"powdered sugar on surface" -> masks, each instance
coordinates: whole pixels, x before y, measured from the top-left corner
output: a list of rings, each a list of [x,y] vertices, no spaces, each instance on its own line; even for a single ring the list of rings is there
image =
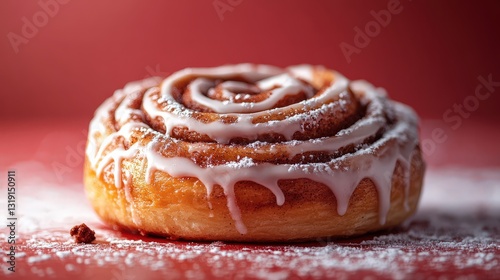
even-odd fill
[[[500,276],[500,169],[479,169],[448,168],[427,171],[425,186],[418,213],[403,226],[394,230],[351,239],[333,240],[321,239],[305,244],[239,244],[218,242],[208,243],[170,241],[159,238],[145,237],[119,232],[107,227],[100,222],[86,201],[81,186],[65,186],[45,183],[40,179],[30,179],[24,175],[19,182],[18,195],[19,222],[17,245],[16,274],[7,270],[6,256],[2,255],[1,278],[31,279],[35,277],[109,279],[173,279],[177,278],[196,279],[232,278],[239,279],[322,279],[326,278],[347,279],[372,279],[369,277],[401,279],[414,278],[419,279],[494,279]],[[96,231],[97,240],[91,244],[75,244],[69,234],[70,227],[84,222]],[[7,240],[6,230],[0,232],[0,240]],[[3,210],[0,219],[7,220]],[[2,250],[6,251],[8,247],[2,244]]]

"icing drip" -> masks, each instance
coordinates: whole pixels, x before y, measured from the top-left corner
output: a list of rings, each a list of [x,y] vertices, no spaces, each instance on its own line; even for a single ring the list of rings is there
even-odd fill
[[[117,188],[125,187],[126,198],[131,206],[130,210],[134,218],[133,199],[130,191],[131,175],[123,170],[123,161],[140,157],[146,165],[146,183],[151,183],[155,172],[164,172],[173,177],[195,177],[205,186],[208,197],[216,184],[222,188],[227,199],[227,206],[239,232],[243,234],[247,232],[237,201],[234,189],[237,182],[252,181],[267,188],[275,195],[277,205],[284,205],[285,198],[278,182],[282,180],[307,179],[323,184],[329,188],[336,197],[338,215],[346,214],[351,196],[358,185],[365,178],[372,180],[377,189],[379,201],[379,220],[383,225],[390,207],[390,196],[394,171],[398,162],[403,170],[405,198],[409,195],[410,173],[412,154],[418,141],[416,116],[411,109],[401,104],[386,100],[385,93],[363,81],[350,82],[344,77],[334,72],[335,80],[316,95],[308,83],[312,83],[315,71],[322,68],[304,65],[292,67],[286,71],[271,66],[242,65],[211,68],[187,69],[174,74],[162,82],[160,93],[150,82],[132,83],[116,93],[98,109],[91,125],[86,153],[91,165],[95,169],[97,176],[105,176],[105,169],[111,169],[114,183]],[[346,104],[353,101],[347,91],[348,85],[366,107],[366,114],[350,126],[339,131],[331,136],[301,140],[293,140],[294,133],[304,128],[304,120],[319,118],[327,112],[335,114],[344,112]],[[278,143],[254,142],[240,148],[248,154],[227,162],[202,166],[184,156],[161,154],[162,147],[170,145],[185,145],[187,154],[206,153],[215,149],[231,148],[227,143],[235,136],[256,140],[255,135],[266,132],[280,133],[287,141]],[[211,109],[220,116],[232,116],[238,119],[233,124],[220,121],[205,123],[193,117],[194,111],[179,104],[172,94],[173,84],[187,79],[192,80],[187,87],[193,100]],[[259,154],[284,154],[289,158],[309,152],[334,152],[350,145],[357,146],[355,150],[322,162],[304,162],[280,164],[255,161]],[[190,130],[205,134],[214,139],[217,143],[201,142],[188,143],[171,137],[172,129],[177,126],[186,127]],[[247,98],[240,92],[253,94],[272,89],[269,99],[249,105],[245,102],[235,103],[230,101]],[[273,107],[282,97],[304,91],[309,99],[281,108]],[[230,79],[236,76],[244,77],[249,82],[225,81],[220,83],[225,101],[211,99],[215,79]],[[287,118],[260,123],[254,122],[255,118],[282,112],[284,109],[301,112]],[[158,133],[145,123],[145,114],[162,120],[166,133]],[[131,134],[142,136],[155,135],[145,144],[138,140],[129,146]],[[133,101],[143,94],[142,111]],[[113,120],[118,124],[119,130],[102,124]],[[394,124],[388,126],[386,116],[393,114],[395,118]],[[382,136],[367,144],[362,143],[382,132]],[[157,106],[164,103],[168,109]],[[404,204],[408,210],[408,202],[406,198]],[[140,223],[139,219],[133,218],[135,223]]]

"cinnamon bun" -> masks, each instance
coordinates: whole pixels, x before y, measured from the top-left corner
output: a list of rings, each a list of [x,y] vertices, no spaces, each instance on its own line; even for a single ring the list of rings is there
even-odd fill
[[[419,200],[425,167],[419,145],[417,116],[409,107],[389,99],[383,89],[375,87],[365,81],[351,81],[335,71],[319,66],[302,65],[283,68],[264,65],[240,64],[209,68],[190,68],[179,71],[162,80],[152,78],[127,84],[124,89],[118,90],[98,108],[90,125],[86,154],[84,181],[87,195],[98,215],[108,224],[126,230],[178,239],[258,242],[265,241],[303,241],[326,237],[352,236],[396,226],[415,212]]]

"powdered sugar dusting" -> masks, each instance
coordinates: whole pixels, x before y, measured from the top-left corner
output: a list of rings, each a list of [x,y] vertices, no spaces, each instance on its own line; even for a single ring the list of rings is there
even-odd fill
[[[248,157],[245,157],[236,162],[230,162],[226,163],[226,166],[229,168],[237,170],[238,169],[246,168],[257,165],[253,162],[253,159]]]
[[[455,168],[443,170],[430,170],[427,176],[420,208],[414,218],[403,227],[393,231],[347,240],[330,240],[322,239],[306,244],[230,244],[219,242],[207,243],[168,241],[163,239],[142,237],[115,231],[102,225],[86,203],[82,192],[32,179],[25,178],[19,195],[20,213],[20,227],[17,247],[17,271],[14,275],[6,270],[6,257],[2,255],[2,276],[19,278],[48,277],[64,278],[77,275],[94,279],[145,279],[153,277],[198,279],[203,278],[233,278],[276,279],[303,278],[307,279],[363,277],[404,278],[427,278],[445,275],[450,278],[495,278],[500,272],[500,169],[478,170]],[[84,221],[96,231],[97,240],[92,244],[74,244],[68,232],[73,225]],[[6,233],[2,230],[0,238],[6,241]]]
[[[141,122],[130,122],[106,136],[99,146],[98,139],[93,138],[96,133],[90,132],[86,154],[98,176],[104,175],[105,180],[114,179],[114,185],[119,188],[132,180],[123,180],[122,161],[139,155],[147,160],[146,181],[149,184],[154,172],[161,171],[173,177],[195,177],[206,187],[208,196],[216,184],[221,186],[227,198],[227,205],[236,228],[240,234],[246,234],[247,230],[235,197],[234,185],[239,181],[251,181],[266,187],[274,193],[278,205],[283,205],[285,198],[277,183],[281,180],[304,178],[327,185],[336,197],[338,214],[345,215],[350,198],[359,182],[365,178],[371,179],[377,189],[379,198],[379,220],[381,225],[385,223],[387,214],[390,208],[390,189],[392,185],[386,174],[392,174],[398,161],[404,169],[406,197],[409,189],[409,169],[413,151],[418,143],[417,122],[413,111],[405,106],[395,102],[388,106],[384,106],[387,102],[374,87],[363,81],[351,82],[362,101],[367,107],[367,114],[363,119],[355,123],[351,130],[341,132],[334,137],[323,137],[319,142],[312,139],[293,145],[285,146],[289,157],[310,151],[337,151],[341,148],[350,145],[356,145],[356,152],[332,159],[326,164],[306,161],[295,166],[265,162],[256,165],[251,158],[205,167],[200,166],[184,155],[163,156],[159,151],[161,141],[152,141],[144,146],[139,141],[127,148],[125,144],[132,131],[148,126]],[[301,112],[283,119],[254,123],[254,117],[283,113],[279,107],[250,114],[230,115],[237,116],[238,123],[218,121],[204,123],[195,118],[188,118],[172,115],[178,108],[159,108],[157,102],[159,97],[158,88],[149,88],[143,98],[142,108],[152,118],[162,118],[165,129],[165,146],[178,140],[172,140],[170,132],[177,125],[185,126],[189,129],[207,135],[219,144],[227,144],[236,136],[253,139],[264,133],[276,133],[291,141],[296,132],[303,130],[310,124],[319,123],[325,120],[319,116],[344,110],[351,95],[347,94],[349,80],[337,73],[336,79],[317,96],[286,107]],[[183,79],[197,71],[203,76],[211,77],[213,71],[222,71],[224,76],[236,74],[231,69],[249,70],[248,65],[216,68],[205,73],[206,69],[183,70],[166,79],[161,86],[162,102],[175,102],[173,84],[178,79]],[[359,145],[361,141],[375,135],[385,124],[385,110],[394,110],[398,120],[386,133],[371,146]],[[101,118],[102,112],[97,112],[91,124],[91,132],[94,128],[94,122],[106,122],[107,118]],[[188,149],[192,152],[204,149],[203,145],[197,143]],[[290,75],[277,76],[278,80],[293,80]],[[112,112],[114,108],[101,107],[99,110]],[[365,118],[375,118],[379,121],[364,121]],[[107,131],[99,131],[98,135],[106,135]],[[303,113],[301,107],[311,107]],[[392,149],[383,149],[385,145],[391,145]],[[196,90],[192,87],[191,92],[196,95]],[[311,122],[304,122],[309,116]],[[269,152],[266,148],[260,152]],[[122,101],[126,103],[135,103],[130,101]],[[112,144],[117,146],[109,149]],[[202,85],[204,80],[198,80]],[[163,137],[159,134],[157,140]]]

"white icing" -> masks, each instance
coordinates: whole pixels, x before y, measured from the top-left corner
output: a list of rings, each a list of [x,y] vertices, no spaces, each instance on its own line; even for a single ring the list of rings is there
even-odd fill
[[[313,74],[315,70],[313,66],[309,65],[298,65],[290,67],[286,69],[294,75],[294,76],[307,82],[312,83],[313,81]],[[321,68],[323,67],[318,67]]]
[[[336,80],[320,95],[313,97],[309,87],[293,77],[308,81],[312,81],[314,68],[310,66],[292,67],[288,75],[281,70],[266,66],[237,65],[206,69],[189,69],[178,72],[165,80],[161,88],[161,100],[175,109],[167,111],[158,109],[156,104],[159,100],[154,98],[155,88],[148,90],[143,97],[142,109],[152,117],[162,117],[166,130],[165,135],[155,132],[144,123],[144,113],[140,110],[131,108],[131,100],[144,85],[131,83],[122,91],[118,91],[99,108],[91,125],[87,150],[87,155],[98,176],[102,176],[105,169],[111,168],[116,187],[120,188],[125,184],[127,200],[133,205],[129,187],[132,180],[130,173],[123,174],[122,161],[140,156],[147,165],[146,181],[150,184],[156,171],[164,172],[174,177],[195,177],[205,186],[209,197],[215,185],[221,186],[227,198],[227,205],[238,231],[243,234],[247,231],[234,192],[235,183],[242,181],[252,181],[269,189],[276,197],[276,205],[284,205],[285,198],[278,184],[279,180],[304,178],[321,183],[328,187],[336,197],[338,215],[346,214],[351,195],[362,179],[368,178],[373,181],[378,191],[380,224],[384,223],[390,204],[391,181],[397,162],[402,166],[405,179],[405,197],[409,196],[410,164],[413,150],[418,141],[416,116],[410,108],[395,102],[389,104],[394,107],[397,122],[384,133],[383,137],[368,146],[323,163],[276,164],[272,163],[256,163],[251,157],[238,157],[237,161],[228,162],[224,164],[201,167],[188,158],[178,156],[166,157],[159,151],[161,146],[183,142],[169,137],[172,127],[184,126],[191,130],[208,135],[219,143],[187,143],[189,153],[210,151],[214,146],[223,147],[232,138],[236,136],[254,139],[256,134],[267,132],[281,133],[289,141],[275,144],[255,142],[247,146],[253,150],[253,154],[266,153],[277,153],[284,149],[289,158],[302,153],[316,151],[334,151],[352,144],[359,144],[377,133],[386,126],[384,115],[384,92],[363,81],[351,82],[351,89],[368,105],[366,115],[351,126],[340,131],[334,136],[302,141],[291,140],[292,135],[300,129],[304,119],[313,117],[325,110],[342,110],[342,101],[347,102],[345,98],[335,102],[326,102],[336,96],[348,97],[345,93],[349,81],[339,74],[335,74]],[[259,109],[254,113],[235,114],[232,106],[229,115],[238,117],[237,123],[227,124],[218,121],[204,124],[190,117],[193,111],[177,103],[171,94],[172,85],[177,81],[190,78],[194,80],[190,85],[193,100],[212,109],[222,105],[207,97],[215,83],[209,79],[229,79],[237,75],[244,76],[255,83],[260,90],[281,86],[273,90],[273,95],[261,103]],[[312,110],[283,120],[264,123],[252,123],[253,118],[287,109],[301,107],[313,108]],[[272,108],[276,100],[267,102],[275,95],[281,97],[292,92],[295,85],[308,94],[308,100],[282,108]],[[242,82],[227,81],[222,83],[226,95],[234,98],[238,95],[237,91],[254,91],[253,86]],[[133,132],[144,135],[152,133],[156,136],[144,147],[139,140],[129,147],[126,143]],[[110,119],[115,119],[120,127],[117,132],[103,124]],[[407,199],[404,203],[408,208]]]
[[[162,83],[161,90],[161,99],[156,99],[151,96],[158,92],[153,88],[146,93],[143,102],[143,109],[153,118],[162,118],[166,130],[165,134],[170,136],[174,127],[181,126],[186,127],[190,130],[205,134],[220,143],[227,143],[232,139],[238,137],[243,137],[252,140],[256,140],[258,135],[269,133],[278,133],[284,135],[287,140],[291,140],[294,133],[301,130],[304,121],[310,114],[314,114],[315,110],[311,111],[278,121],[272,121],[254,124],[252,119],[285,110],[299,110],[305,107],[312,107],[312,109],[319,104],[323,106],[332,106],[328,108],[333,111],[343,109],[343,102],[337,102],[325,103],[331,100],[346,92],[348,84],[348,80],[340,74],[336,74],[337,80],[320,95],[298,103],[281,108],[277,108],[246,114],[237,114],[233,113],[225,114],[220,114],[221,118],[234,116],[238,116],[238,124],[226,124],[221,121],[216,121],[209,123],[204,123],[192,118],[192,110],[183,106],[177,102],[172,94],[172,88],[175,83],[180,80],[184,80],[196,73],[202,77],[208,77],[221,79],[227,77],[231,77],[231,69],[214,70],[200,68],[200,70],[187,72],[184,70],[178,72],[169,77]],[[203,105],[207,106],[216,112],[223,109],[221,104],[215,106],[215,105],[221,102],[203,103]],[[164,103],[174,110],[160,110],[157,103]],[[242,71],[238,72],[239,68],[237,66],[233,71],[233,76],[243,73]],[[268,82],[263,84],[268,87]],[[348,94],[343,96],[348,99]],[[265,72],[260,76],[264,76],[267,72]],[[209,107],[211,104],[215,107]],[[229,108],[234,108],[227,105]]]
[[[260,112],[266,110],[272,109],[274,105],[288,95],[294,95],[304,91],[309,99],[314,94],[313,89],[287,74],[281,74],[257,82],[256,87],[251,85],[239,82],[226,82],[221,84],[225,96],[230,98],[234,96],[235,100],[238,94],[232,91],[255,91],[257,89],[261,91],[271,90],[275,86],[279,88],[272,90],[269,97],[260,102],[251,102],[233,103],[226,100],[221,101],[209,98],[205,93],[215,86],[215,81],[204,78],[198,78],[191,82],[188,88],[190,90],[193,101],[209,108],[216,113],[245,113]]]

